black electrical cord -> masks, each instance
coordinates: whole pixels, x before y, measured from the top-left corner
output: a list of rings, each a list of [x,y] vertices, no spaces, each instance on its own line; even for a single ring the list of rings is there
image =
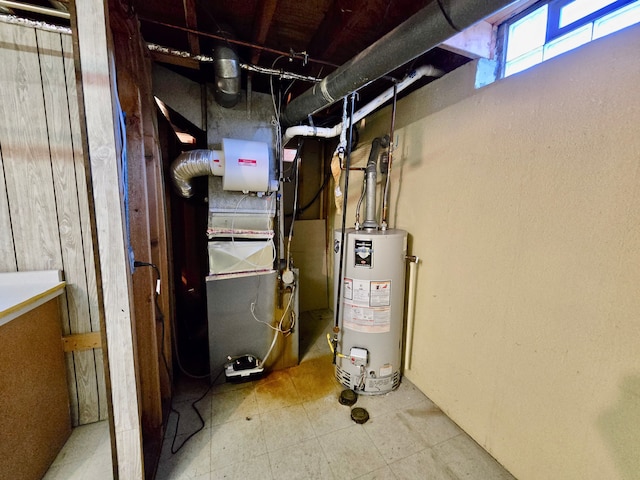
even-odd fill
[[[156,287],[154,291],[154,302],[157,313],[157,317],[161,324],[161,355],[171,383],[173,383],[173,378],[169,367],[164,348],[165,344],[165,318],[158,300],[160,288],[161,275],[159,269],[155,264],[141,261],[134,261],[134,267],[151,267],[154,269],[157,276],[156,281]]]
[[[177,415],[176,426],[171,445],[171,453],[175,454],[194,436],[204,428],[205,422],[201,414],[196,405],[199,402],[207,395],[217,380],[224,371],[223,367],[210,384],[206,391],[190,405],[196,413],[201,423],[200,427],[193,432],[175,449],[175,444],[179,428],[181,413],[173,407],[173,395],[171,395],[169,409]],[[167,360],[164,348],[165,338],[165,318],[158,301],[159,292],[159,288],[161,277],[158,267],[152,263],[138,261],[134,261],[134,267],[151,267],[155,270],[157,277],[156,282],[156,288],[154,292],[154,302],[161,325],[161,354],[166,371],[172,385],[173,385],[173,376]]]
[[[314,196],[308,203],[301,207],[297,209],[297,214],[301,214],[309,208],[315,203],[326,186],[328,181],[331,177],[331,173],[329,170],[326,174],[322,184],[319,189]],[[289,218],[293,216],[293,213],[286,213],[285,216]]]
[[[173,400],[169,409],[177,415],[176,427],[173,436],[171,447],[171,453],[176,454],[189,440],[203,429],[205,425],[205,422],[201,414],[196,405],[199,402],[206,397],[217,380],[224,371],[224,368],[222,368],[206,390],[200,397],[191,403],[191,407],[196,413],[200,421],[201,425],[186,438],[182,442],[176,449],[175,444],[178,434],[181,415],[173,406]]]

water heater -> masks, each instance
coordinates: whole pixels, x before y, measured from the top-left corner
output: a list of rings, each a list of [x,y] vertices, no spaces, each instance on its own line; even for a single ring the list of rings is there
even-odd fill
[[[395,229],[381,230],[373,229],[357,230],[352,228],[344,231],[336,230],[334,239],[335,265],[339,265],[342,247],[344,250],[344,266],[341,279],[336,274],[334,290],[340,297],[338,324],[340,334],[336,346],[336,378],[343,386],[362,394],[381,394],[391,391],[399,385],[402,359],[403,319],[407,246],[407,231]]]

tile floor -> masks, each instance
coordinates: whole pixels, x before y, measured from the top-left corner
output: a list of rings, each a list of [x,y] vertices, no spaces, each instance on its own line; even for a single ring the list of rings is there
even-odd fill
[[[111,449],[108,422],[103,421],[74,428],[70,437],[42,480],[113,480]]]
[[[507,472],[405,378],[396,391],[380,396],[360,396],[356,405],[368,409],[371,419],[362,426],[350,420],[350,408],[339,404],[337,399],[342,387],[335,381],[326,339],[332,323],[332,312],[308,312],[300,318],[302,360],[298,366],[271,374],[253,383],[215,385],[198,405],[206,422],[203,430],[192,437],[174,456],[170,453],[176,426],[176,414],[171,414],[156,478],[160,480],[198,479],[278,480],[350,479],[514,480]],[[200,424],[190,405],[208,389],[207,383],[183,382],[175,389],[174,406],[182,415],[174,445],[179,446]]]

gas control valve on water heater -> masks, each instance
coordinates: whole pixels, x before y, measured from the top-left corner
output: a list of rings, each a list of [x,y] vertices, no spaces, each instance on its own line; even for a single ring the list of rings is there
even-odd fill
[[[363,394],[380,394],[389,392],[399,385],[401,374],[406,257],[407,253],[407,231],[386,228],[386,218],[384,213],[380,227],[375,218],[376,179],[379,149],[388,146],[388,137],[374,139],[367,165],[361,199],[366,195],[365,220],[361,227],[359,223],[360,201],[356,212],[356,228],[336,230],[334,244],[336,274],[334,287],[338,301],[336,319],[337,333],[333,344],[336,362],[336,378],[345,387]],[[383,197],[387,199],[385,187]],[[383,213],[387,206],[383,203]]]

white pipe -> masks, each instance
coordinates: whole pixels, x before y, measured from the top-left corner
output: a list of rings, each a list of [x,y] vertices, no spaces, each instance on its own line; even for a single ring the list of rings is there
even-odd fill
[[[416,280],[416,268],[419,261],[419,257],[407,257],[410,261],[409,266],[409,278],[407,312],[407,320],[405,346],[405,359],[404,366],[405,370],[410,369],[413,337],[413,329],[415,313]]]
[[[339,135],[342,130],[342,122],[332,127],[319,127],[304,125],[290,127],[286,130],[281,144],[284,146],[292,139],[298,136],[313,137],[332,138]]]
[[[287,128],[283,137],[282,144],[284,146],[293,138],[297,136],[306,136],[328,138],[332,138],[342,133],[343,129],[343,121],[333,127],[327,128],[308,126],[304,125],[291,127]],[[409,73],[402,81],[398,82],[396,86],[397,92],[400,92],[423,77],[438,77],[443,76],[444,72],[430,65],[424,65]],[[371,113],[393,97],[394,91],[394,87],[390,87],[369,103],[357,111],[353,115],[353,120],[354,124]]]
[[[398,93],[402,91],[423,77],[441,77],[445,72],[430,65],[424,65],[409,73],[402,81],[397,83],[396,87]],[[354,113],[354,123],[362,119],[381,106],[387,101],[393,97],[394,93],[394,87],[392,86],[372,101]]]

